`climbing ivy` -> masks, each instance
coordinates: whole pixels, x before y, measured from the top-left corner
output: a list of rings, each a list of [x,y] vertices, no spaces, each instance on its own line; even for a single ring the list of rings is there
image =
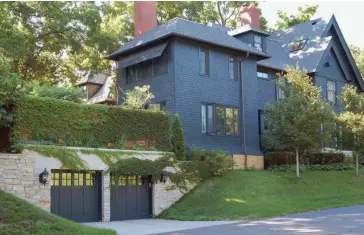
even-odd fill
[[[110,148],[121,149],[125,148],[132,149],[144,149],[155,148],[159,150],[170,151],[170,122],[168,114],[161,112],[152,112],[145,110],[136,110],[128,109],[117,106],[82,104],[49,98],[33,97],[23,97],[17,103],[15,107],[15,113],[17,117],[12,129],[11,137],[14,142],[39,141],[47,141],[54,145],[67,146],[73,146],[99,148]]]

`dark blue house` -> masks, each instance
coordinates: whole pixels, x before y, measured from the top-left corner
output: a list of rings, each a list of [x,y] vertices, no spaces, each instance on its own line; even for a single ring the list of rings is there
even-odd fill
[[[245,24],[233,30],[226,27],[214,25],[208,26],[182,19],[176,18],[157,26],[155,14],[141,13],[149,24],[154,21],[151,28],[109,56],[111,60],[118,61],[119,85],[124,91],[129,90],[136,86],[150,85],[155,98],[154,108],[164,109],[171,114],[178,113],[181,119],[187,144],[209,149],[222,149],[234,154],[244,154],[261,157],[260,136],[270,126],[264,119],[264,108],[267,103],[274,102],[282,96],[276,85],[276,73],[284,71],[286,65],[294,66],[298,63],[313,79],[314,83],[322,88],[322,96],[332,104],[334,110],[338,111],[342,108],[337,97],[345,84],[353,84],[363,91],[364,83],[334,16],[329,19],[320,18],[279,31],[268,33],[259,29],[259,17],[254,17],[257,11],[255,7],[244,8],[240,20]],[[256,20],[246,25],[247,19]],[[141,28],[139,22],[135,26],[136,30]]]

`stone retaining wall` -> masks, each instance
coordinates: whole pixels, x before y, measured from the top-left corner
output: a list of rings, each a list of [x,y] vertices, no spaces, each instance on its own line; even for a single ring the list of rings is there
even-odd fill
[[[61,162],[56,159],[43,156],[33,151],[25,150],[20,154],[0,154],[0,188],[14,195],[24,199],[37,206],[50,212],[51,198],[51,188],[50,183],[43,184],[39,183],[39,174],[46,168],[51,175],[51,170],[58,169],[64,169]],[[158,215],[182,197],[183,193],[178,190],[167,191],[166,189],[169,185],[168,180],[165,184],[160,182],[153,185],[153,196],[152,200],[153,206],[153,214]],[[102,221],[110,221],[110,176],[107,174],[103,174],[102,181]],[[87,170],[92,170],[103,171],[107,170],[107,165],[104,164],[99,157],[93,154],[85,154],[78,152],[79,157],[84,160],[87,166]],[[135,153],[135,155],[125,155],[125,157],[134,157],[142,159],[146,159],[155,160],[165,155],[163,152],[147,151],[126,151]],[[109,148],[104,150],[110,151]]]

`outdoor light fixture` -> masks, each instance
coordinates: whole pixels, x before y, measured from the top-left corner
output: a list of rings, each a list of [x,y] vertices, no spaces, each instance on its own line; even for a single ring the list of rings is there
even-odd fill
[[[47,170],[46,171],[46,167],[43,172],[39,174],[39,182],[43,184],[44,185],[47,183],[49,174]]]
[[[166,183],[166,182],[168,178],[168,172],[164,170],[161,175],[160,182]]]

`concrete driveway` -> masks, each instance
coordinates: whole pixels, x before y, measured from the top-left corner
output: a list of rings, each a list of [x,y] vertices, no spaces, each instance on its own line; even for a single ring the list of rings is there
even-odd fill
[[[219,225],[223,225],[235,223],[239,221],[179,221],[171,220],[149,219],[144,219],[140,220],[131,220],[123,221],[105,222],[89,223],[85,223],[85,225],[93,226],[95,227],[112,229],[116,231],[118,235],[144,235],[171,232],[190,229]]]
[[[170,233],[161,233],[165,235],[246,235],[301,235],[305,234],[320,235],[364,235],[364,206],[354,206],[352,207],[332,209],[314,212],[298,214],[280,217],[253,221],[244,221],[232,224],[215,226],[181,231]]]

